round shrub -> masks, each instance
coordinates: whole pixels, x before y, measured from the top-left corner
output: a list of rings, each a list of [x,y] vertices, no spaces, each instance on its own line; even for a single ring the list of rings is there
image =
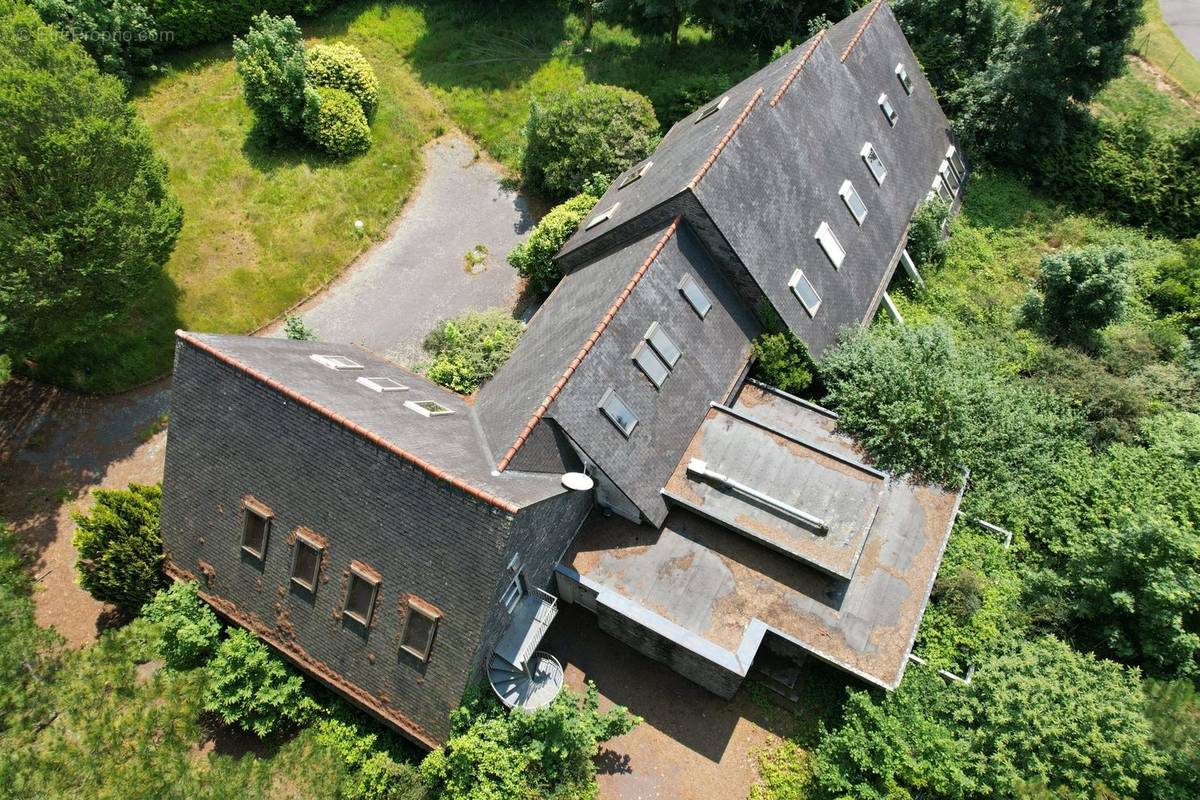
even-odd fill
[[[315,45],[307,51],[306,69],[309,83],[314,86],[340,89],[354,96],[368,117],[372,115],[378,103],[379,84],[374,71],[369,62],[356,47],[341,43]]]
[[[164,583],[161,565],[163,554],[160,530],[161,486],[130,484],[128,490],[95,490],[96,506],[89,515],[74,515],[77,528],[72,542],[79,554],[77,565],[80,584],[97,600],[114,604],[127,611],[138,612]]]
[[[166,590],[161,591],[143,608],[142,616],[149,621],[162,626],[162,633],[158,643],[159,654],[168,667],[175,669],[187,669],[204,664],[215,652],[221,632],[221,626],[212,610],[198,598],[196,582],[175,583]]]
[[[304,691],[302,678],[247,630],[235,629],[219,647],[216,656],[208,664],[209,679],[204,696],[204,709],[217,715],[226,723],[263,738],[292,725],[302,725],[310,721],[320,706]]]
[[[1086,343],[1091,333],[1122,319],[1128,301],[1129,289],[1128,256],[1119,248],[1091,247],[1048,254],[1042,257],[1039,277],[1021,310],[1025,322],[1033,327],[1041,327],[1047,335],[1058,341]]]
[[[269,138],[278,139],[297,133],[303,124],[307,95],[305,88],[306,72],[305,49],[300,28],[291,16],[274,17],[264,12],[254,18],[252,26],[243,38],[234,37],[233,45],[237,71],[242,80],[245,99],[255,116],[257,125]]]
[[[523,324],[499,308],[480,312],[468,312],[454,319],[440,322],[426,337],[423,347],[435,357],[427,369],[428,378],[458,393],[470,393],[494,374],[509,358],[524,328]]]
[[[355,97],[344,90],[326,87],[319,87],[308,94],[308,101],[305,111],[305,135],[315,144],[331,156],[345,158],[356,156],[368,150],[371,144],[370,131],[366,116]]]
[[[532,230],[528,239],[513,249],[508,255],[508,262],[527,281],[530,288],[538,294],[550,292],[563,275],[553,258],[597,203],[598,198],[589,194],[580,194],[557,206],[545,215]]]
[[[531,188],[551,198],[564,199],[578,193],[586,181],[596,173],[611,178],[649,155],[657,142],[659,127],[650,101],[640,94],[623,88],[598,84],[589,84],[579,89],[554,93],[532,101],[526,131],[526,148],[522,166],[525,180]]]

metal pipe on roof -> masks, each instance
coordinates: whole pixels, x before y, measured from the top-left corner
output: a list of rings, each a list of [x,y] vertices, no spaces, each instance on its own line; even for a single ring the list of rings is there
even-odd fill
[[[687,471],[690,475],[694,475],[714,481],[723,486],[748,496],[774,509],[799,520],[806,524],[815,528],[824,533],[828,533],[828,524],[823,520],[717,472],[708,469],[705,461],[695,458],[691,458],[687,466]]]

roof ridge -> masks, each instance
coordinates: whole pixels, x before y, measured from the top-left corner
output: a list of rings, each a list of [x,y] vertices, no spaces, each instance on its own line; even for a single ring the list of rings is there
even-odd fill
[[[715,162],[718,157],[748,116],[753,107],[764,92],[763,88],[760,86],[750,99],[745,107],[722,138],[713,149],[709,156],[696,175],[689,183],[686,188],[694,190],[700,181]]]
[[[769,102],[769,107],[775,107],[789,87],[798,76],[805,65],[814,52],[819,43],[825,39],[825,29],[821,29],[813,38],[810,45],[800,58],[798,62],[785,79],[775,94]]]
[[[258,371],[237,359],[223,352],[186,331],[177,330],[176,335],[178,339],[230,366],[250,376],[296,402],[314,411],[421,469],[436,478],[444,481],[481,500],[509,513],[519,512],[519,506],[497,497],[399,447],[326,407]]]
[[[840,57],[840,62],[844,63],[865,32],[879,8],[883,4],[883,0],[875,0],[874,4],[866,15],[860,26],[843,51]]]
[[[557,397],[619,310],[673,235],[675,234],[682,217],[676,216],[654,246],[650,253],[619,294],[554,386],[549,391],[544,399],[518,435],[516,440],[502,457],[497,465],[497,470],[504,471],[531,434],[536,425],[544,416],[550,405]]]

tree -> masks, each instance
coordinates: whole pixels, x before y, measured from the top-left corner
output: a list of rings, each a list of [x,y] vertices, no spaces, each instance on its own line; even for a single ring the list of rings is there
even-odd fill
[[[576,196],[550,210],[535,226],[526,240],[515,247],[507,256],[508,263],[526,280],[529,288],[537,294],[545,294],[552,290],[563,277],[554,257],[598,202],[598,197],[584,193]]]
[[[469,311],[453,319],[439,322],[424,340],[424,348],[433,355],[433,361],[426,370],[428,377],[435,382],[459,393],[469,394],[497,372],[509,358],[524,328],[524,324],[500,308],[480,312]]]
[[[753,341],[752,346],[756,360],[753,370],[756,378],[785,392],[797,394],[807,388],[812,381],[814,365],[805,345],[789,331],[785,330],[781,332],[770,332],[762,334]]]
[[[770,53],[773,48],[786,41],[803,42],[815,34],[809,30],[811,25],[816,20],[839,20],[851,13],[856,4],[849,0],[716,0],[698,0],[693,15],[695,21],[711,30],[717,37],[733,45],[753,47],[761,53]]]
[[[78,553],[77,567],[80,585],[98,600],[114,604],[129,612],[138,612],[164,584],[162,569],[163,551],[160,530],[161,486],[130,484],[127,490],[94,490],[95,506],[89,515],[75,514],[76,530],[72,541]]]
[[[1022,314],[1027,324],[1040,328],[1053,340],[1085,344],[1094,331],[1123,318],[1129,292],[1128,257],[1119,248],[1097,248],[1093,247],[1049,254],[1042,256],[1039,276],[1022,309]]]
[[[906,247],[909,254],[918,266],[934,268],[941,266],[944,262],[948,251],[948,244],[942,232],[942,227],[950,215],[950,205],[944,200],[937,196],[921,203],[913,214]]]
[[[123,314],[160,276],[183,222],[180,205],[168,191],[166,164],[153,153],[149,134],[125,100],[123,86],[114,77],[101,75],[84,49],[55,35],[27,5],[0,0],[0,186],[6,187],[0,194],[0,308],[5,318],[0,325],[0,350],[16,362],[52,356],[86,339],[101,335],[106,324]]]
[[[679,41],[679,29],[701,0],[605,0],[606,15],[623,23],[637,30],[659,35],[669,35],[672,46],[677,46]]]
[[[238,72],[242,79],[246,101],[254,113],[260,130],[270,139],[276,140],[300,133],[304,124],[305,105],[314,103],[307,95],[305,50],[300,29],[292,17],[273,17],[264,11],[254,18],[250,29],[244,38],[234,37],[233,48]]]
[[[221,626],[214,613],[198,596],[198,588],[195,582],[173,583],[169,588],[158,592],[142,611],[143,618],[162,627],[162,634],[158,641],[158,651],[167,666],[173,669],[188,669],[202,665],[215,653],[221,631]]]
[[[892,8],[921,65],[922,71],[945,102],[971,78],[987,69],[989,57],[998,44],[1011,40],[1020,29],[1020,23],[1010,4],[1001,0],[893,0]]]
[[[135,77],[154,71],[159,47],[159,32],[154,18],[144,3],[133,0],[34,0],[33,4],[44,21],[54,25],[68,38],[78,41],[95,60],[100,70],[118,77],[127,87]]]
[[[1161,800],[1193,800],[1200,795],[1200,750],[1195,745],[1200,739],[1200,702],[1195,685],[1189,679],[1166,682],[1147,680],[1144,686],[1147,704],[1146,715],[1152,726],[1155,747],[1164,757],[1165,773],[1156,780],[1146,796]]]
[[[209,681],[204,694],[204,710],[217,714],[226,724],[234,725],[263,739],[292,725],[308,723],[320,707],[304,692],[303,679],[248,631],[239,628],[231,631],[229,636],[218,647],[216,655],[208,664]]]
[[[531,101],[530,115],[526,128],[526,147],[522,164],[524,179],[531,188],[553,199],[569,198],[582,190],[584,183],[598,173],[610,179],[650,154],[658,140],[658,123],[649,100],[640,94],[623,88],[598,84],[588,84],[581,88],[553,93]]]

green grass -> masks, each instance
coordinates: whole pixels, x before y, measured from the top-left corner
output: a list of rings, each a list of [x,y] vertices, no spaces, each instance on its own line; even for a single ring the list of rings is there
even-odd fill
[[[1135,35],[1135,50],[1150,63],[1164,72],[1188,94],[1194,98],[1200,97],[1200,64],[1186,49],[1163,20],[1158,0],[1144,0],[1145,23]]]
[[[1108,119],[1131,118],[1144,118],[1156,127],[1180,129],[1200,124],[1200,112],[1173,92],[1156,86],[1156,78],[1137,62],[1131,64],[1126,73],[1113,81],[1098,95],[1092,107],[1098,117]]]

